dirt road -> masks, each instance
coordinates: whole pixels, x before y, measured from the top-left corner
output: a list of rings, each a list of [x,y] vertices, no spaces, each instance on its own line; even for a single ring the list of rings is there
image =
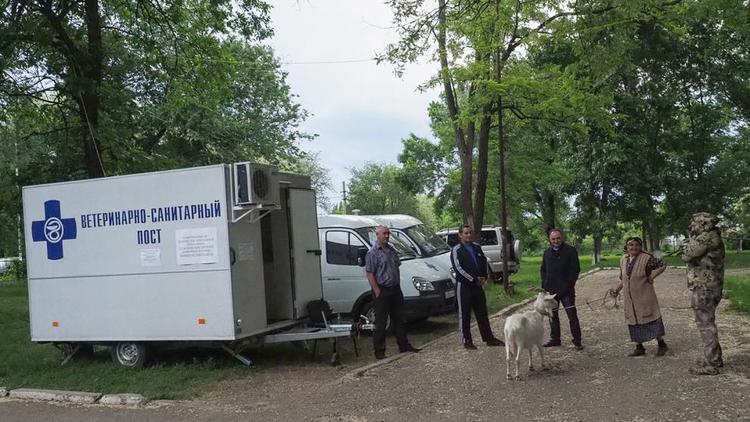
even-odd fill
[[[481,347],[476,351],[467,351],[460,347],[457,335],[440,340],[421,352],[371,370],[358,378],[342,378],[332,370],[293,371],[286,377],[271,379],[250,378],[225,384],[221,389],[195,401],[179,403],[165,408],[123,412],[114,410],[104,412],[83,408],[61,408],[55,415],[64,418],[70,412],[80,412],[79,417],[100,416],[109,420],[208,420],[355,421],[424,421],[461,420],[484,421],[523,420],[641,421],[646,420],[750,420],[750,319],[726,311],[727,300],[723,302],[718,317],[725,367],[720,375],[712,377],[693,377],[686,371],[698,356],[699,337],[694,325],[684,278],[684,270],[670,269],[657,280],[656,286],[665,322],[670,350],[666,357],[654,357],[656,344],[646,344],[647,356],[635,359],[626,356],[632,349],[621,309],[589,308],[583,302],[600,299],[604,291],[615,283],[616,271],[602,271],[579,281],[577,294],[586,349],[578,352],[571,346],[566,317],[561,316],[563,327],[563,347],[548,349],[546,355],[550,370],[529,373],[523,365],[523,381],[505,380],[504,348]],[[0,411],[22,408],[19,403],[0,403]],[[495,333],[501,334],[504,318],[492,320]]]

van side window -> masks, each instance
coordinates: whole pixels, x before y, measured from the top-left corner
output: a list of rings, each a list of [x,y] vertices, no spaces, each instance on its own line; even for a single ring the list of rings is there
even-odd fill
[[[357,237],[346,231],[335,231],[331,230],[326,232],[326,259],[327,263],[335,265],[358,265],[357,258],[357,250],[366,246]]]
[[[495,230],[481,230],[481,237],[479,240],[480,246],[491,245],[498,245],[498,241],[497,234]]]

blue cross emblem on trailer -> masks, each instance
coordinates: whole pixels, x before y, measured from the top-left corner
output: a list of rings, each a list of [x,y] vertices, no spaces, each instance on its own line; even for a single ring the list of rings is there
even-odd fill
[[[60,201],[56,200],[49,200],[44,203],[45,215],[44,220],[32,222],[32,237],[34,242],[39,242],[44,241],[47,245],[47,256],[49,260],[59,260],[63,258],[63,241],[77,238],[77,230],[76,223],[74,218],[61,218]]]

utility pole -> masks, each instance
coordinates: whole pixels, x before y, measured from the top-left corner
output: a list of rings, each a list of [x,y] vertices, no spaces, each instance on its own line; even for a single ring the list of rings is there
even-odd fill
[[[346,184],[345,182],[346,181],[342,182],[342,200],[343,214],[347,214],[347,197]]]

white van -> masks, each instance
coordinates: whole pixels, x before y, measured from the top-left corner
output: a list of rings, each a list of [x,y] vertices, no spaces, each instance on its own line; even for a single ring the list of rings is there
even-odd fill
[[[444,269],[450,273],[455,283],[455,277],[450,258],[450,246],[440,237],[430,230],[418,219],[412,216],[400,214],[389,214],[387,215],[377,215],[369,216],[379,223],[390,228],[392,233],[400,240],[407,244],[417,255],[426,261]]]
[[[318,217],[323,289],[324,296],[334,312],[350,314],[355,318],[361,314],[374,322],[373,298],[364,267],[364,255],[376,241],[375,229],[379,223],[371,218],[353,215],[328,215]],[[405,305],[404,309],[406,321],[415,321],[452,310],[455,294],[455,289],[449,271],[417,257],[410,247],[405,244],[396,236],[391,236],[390,242],[400,255],[402,263],[400,270],[401,279],[400,284],[404,297]]]

